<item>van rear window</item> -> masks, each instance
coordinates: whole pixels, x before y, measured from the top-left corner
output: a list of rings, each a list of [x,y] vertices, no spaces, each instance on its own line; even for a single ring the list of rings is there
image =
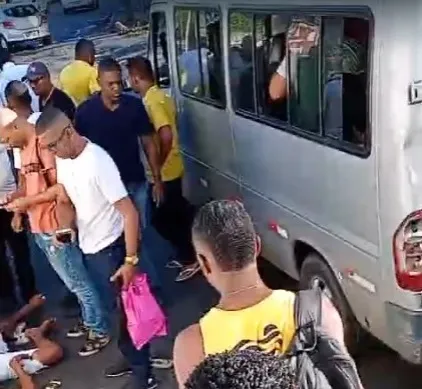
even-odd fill
[[[20,17],[28,17],[37,14],[37,9],[32,5],[21,5],[19,6],[15,6],[4,10],[4,14],[9,17],[19,18]]]

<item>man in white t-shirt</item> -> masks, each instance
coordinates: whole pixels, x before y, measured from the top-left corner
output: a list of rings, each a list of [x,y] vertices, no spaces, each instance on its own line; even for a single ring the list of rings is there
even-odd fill
[[[65,191],[75,207],[80,246],[86,258],[86,266],[102,298],[111,315],[115,307],[118,290],[112,282],[119,281],[124,286],[128,285],[136,273],[138,261],[139,217],[135,207],[129,197],[114,161],[104,149],[82,137],[77,133],[68,117],[56,108],[49,106],[43,112],[37,122],[36,129],[41,147],[47,148],[56,155],[57,177],[58,184],[48,189],[44,194],[31,197],[27,201],[34,204],[44,201],[52,201]],[[147,389],[156,385],[151,379],[149,356],[149,345],[144,346],[141,350],[134,350],[126,326],[122,326],[119,346],[121,351],[131,365],[134,379],[134,387]]]

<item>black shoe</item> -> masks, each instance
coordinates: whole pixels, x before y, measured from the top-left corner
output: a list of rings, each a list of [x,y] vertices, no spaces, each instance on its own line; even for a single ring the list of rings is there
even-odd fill
[[[122,389],[139,389],[139,385],[137,381],[133,379],[131,379],[123,385]],[[147,389],[155,389],[158,387],[158,383],[155,378],[149,378],[147,386]]]
[[[67,334],[66,335],[67,338],[78,338],[87,335],[88,331],[87,327],[80,321],[75,325],[75,326],[68,330]]]
[[[114,378],[119,377],[133,373],[129,363],[123,358],[113,365],[109,367],[105,370],[105,376],[108,378]]]

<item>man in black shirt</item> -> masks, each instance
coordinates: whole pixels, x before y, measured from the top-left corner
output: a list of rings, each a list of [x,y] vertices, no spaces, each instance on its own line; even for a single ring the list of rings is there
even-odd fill
[[[64,92],[54,86],[51,80],[50,73],[46,65],[41,62],[32,62],[28,68],[26,77],[29,82],[31,87],[36,95],[39,96],[39,110],[42,112],[47,105],[51,105],[60,110],[64,113],[73,121],[75,113],[75,105],[70,97]]]

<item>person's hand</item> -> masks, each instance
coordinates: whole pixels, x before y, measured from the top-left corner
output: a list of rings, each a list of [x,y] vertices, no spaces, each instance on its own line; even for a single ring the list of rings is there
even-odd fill
[[[13,192],[14,193],[10,193],[0,198],[0,206],[4,207],[5,205],[18,198],[18,197],[17,193]]]
[[[121,280],[123,288],[129,286],[137,271],[136,267],[130,264],[126,263],[122,265],[110,279],[111,282],[114,282],[118,280]]]
[[[23,370],[22,362],[26,359],[31,359],[29,358],[31,357],[26,354],[19,354],[21,355],[17,355],[12,358],[9,363],[10,368],[17,374],[19,372]]]
[[[162,202],[164,195],[164,190],[163,186],[162,181],[156,181],[153,185],[152,192],[153,200],[157,207],[158,206],[162,203]]]
[[[22,197],[13,200],[5,205],[4,207],[7,211],[11,212],[15,212],[22,213],[26,212],[27,210],[30,206],[28,199],[24,197]]]
[[[15,213],[12,219],[11,223],[11,227],[14,232],[18,233],[23,231],[23,225],[22,220],[23,222],[22,215],[19,213]]]
[[[46,300],[45,296],[41,294],[37,294],[32,297],[31,298],[28,303],[31,307],[35,309],[40,307],[44,304]]]

